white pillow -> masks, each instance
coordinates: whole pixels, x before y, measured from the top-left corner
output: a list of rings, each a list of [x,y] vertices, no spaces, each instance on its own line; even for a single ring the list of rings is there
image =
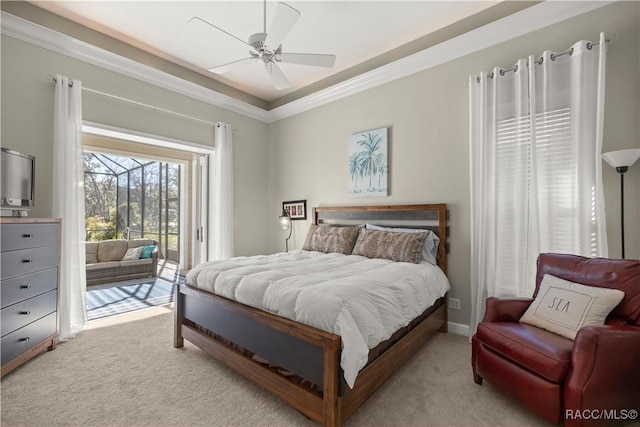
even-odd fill
[[[603,325],[609,313],[621,302],[625,295],[621,290],[596,287],[578,284],[545,273],[537,295],[535,299],[521,318],[520,322],[536,326],[570,339],[574,340],[578,330],[584,326],[597,325]]]
[[[134,248],[128,248],[126,252],[122,259],[121,258],[122,261],[135,260],[139,259],[142,252],[142,247],[138,247]]]
[[[407,232],[409,233],[428,232],[422,248],[420,258],[434,265],[437,265],[438,246],[440,239],[435,233],[430,230],[420,229],[396,228],[379,226],[367,223],[365,225],[365,229],[394,232]]]

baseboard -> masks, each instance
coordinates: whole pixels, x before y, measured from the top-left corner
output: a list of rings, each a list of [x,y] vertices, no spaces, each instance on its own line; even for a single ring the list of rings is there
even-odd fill
[[[469,337],[470,329],[469,325],[461,324],[452,322],[448,322],[448,332],[450,333],[464,336],[468,338]]]

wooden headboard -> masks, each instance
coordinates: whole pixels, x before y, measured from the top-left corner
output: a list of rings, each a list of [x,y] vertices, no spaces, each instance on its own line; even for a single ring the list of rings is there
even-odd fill
[[[313,212],[313,218],[314,224],[347,225],[354,225],[370,223],[382,226],[422,229],[427,229],[436,233],[440,240],[437,264],[447,274],[447,262],[448,244],[447,240],[449,232],[448,225],[448,212],[446,204],[417,204],[411,205],[367,206],[314,207]]]

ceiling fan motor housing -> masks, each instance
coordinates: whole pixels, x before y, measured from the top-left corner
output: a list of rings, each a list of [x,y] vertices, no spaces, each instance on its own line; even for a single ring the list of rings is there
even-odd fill
[[[253,34],[249,37],[248,44],[252,46],[256,51],[261,59],[266,62],[272,60],[274,56],[281,54],[281,45],[274,51],[267,50],[267,47],[263,44],[268,34],[261,32]]]

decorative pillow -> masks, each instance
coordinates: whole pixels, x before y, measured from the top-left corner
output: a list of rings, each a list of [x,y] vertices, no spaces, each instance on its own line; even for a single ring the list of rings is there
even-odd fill
[[[136,260],[140,258],[142,251],[142,247],[139,247],[135,248],[128,248],[124,256],[121,260],[123,261],[132,260]]]
[[[147,259],[152,258],[152,254],[155,249],[155,246],[143,246],[142,249],[139,259]]]
[[[597,325],[603,325],[609,313],[621,302],[625,295],[623,291],[578,284],[548,274],[544,274],[537,296],[521,318],[520,322],[536,326],[570,339],[574,340],[578,330],[584,326]]]
[[[420,259],[420,255],[422,247],[427,236],[427,232],[416,232],[406,233],[363,229],[360,233],[352,252],[353,255],[360,255],[372,258],[377,258],[388,259],[393,261],[404,262],[418,263]]]
[[[430,230],[400,228],[384,227],[371,224],[365,224],[366,229],[383,231],[396,232],[416,233],[423,232],[427,232],[427,236],[421,251],[420,258],[434,265],[437,265],[438,247],[440,240],[436,234]]]
[[[315,251],[329,253],[340,253],[350,255],[361,227],[360,226],[348,227],[329,226],[325,225],[320,226],[311,224],[302,249],[311,251]]]

